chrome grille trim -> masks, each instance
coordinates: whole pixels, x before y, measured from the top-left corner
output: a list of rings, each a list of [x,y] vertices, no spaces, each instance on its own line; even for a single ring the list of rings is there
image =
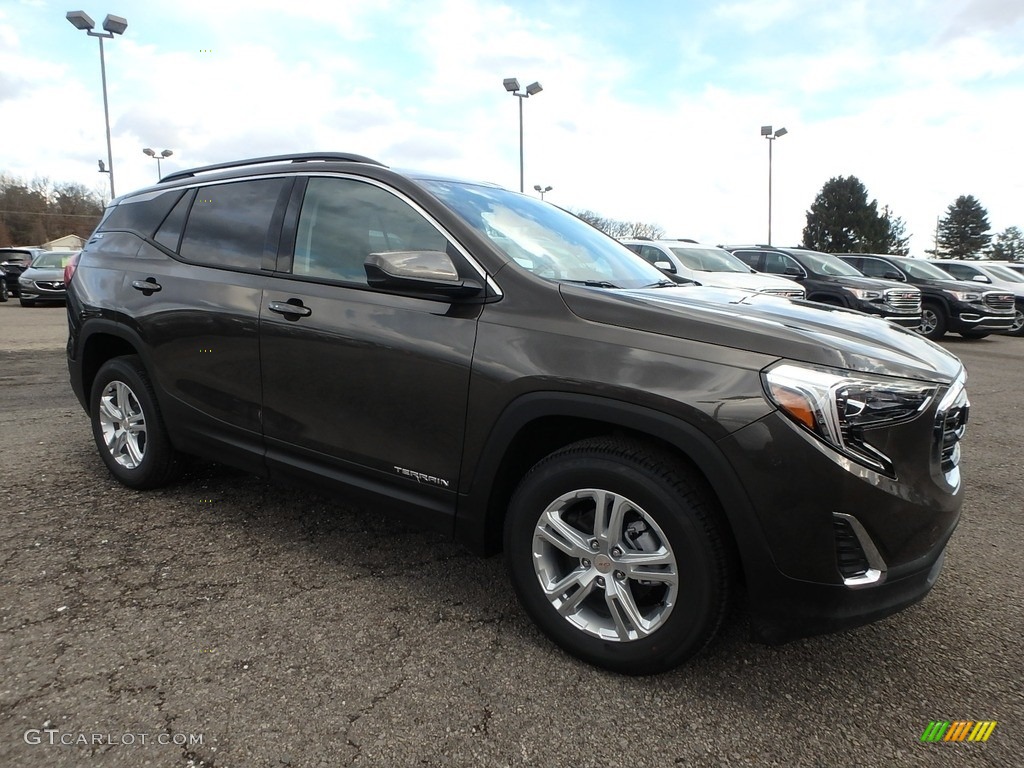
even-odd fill
[[[919,291],[910,291],[899,289],[891,289],[884,292],[886,304],[899,311],[920,313],[921,309],[921,295]]]
[[[986,306],[994,310],[1013,311],[1015,304],[1015,299],[1012,293],[997,291],[990,291],[983,294],[983,301]]]

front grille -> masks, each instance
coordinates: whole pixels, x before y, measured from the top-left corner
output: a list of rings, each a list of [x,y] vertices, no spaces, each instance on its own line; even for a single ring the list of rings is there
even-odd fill
[[[805,297],[805,292],[797,289],[778,289],[772,288],[770,289],[765,289],[761,292],[770,295],[784,297],[790,299],[801,299]]]
[[[38,288],[49,290],[62,290],[66,287],[63,281],[35,281]]]
[[[912,313],[920,313],[921,309],[921,295],[919,291],[896,290],[887,290],[885,296],[887,304],[897,311]]]
[[[998,292],[986,292],[983,297],[984,302],[987,308],[999,311],[1012,311],[1014,308],[1014,295],[1010,293]]]
[[[833,522],[837,561],[839,570],[844,579],[854,579],[864,576],[869,571],[870,565],[867,557],[849,521],[839,516],[833,516]]]

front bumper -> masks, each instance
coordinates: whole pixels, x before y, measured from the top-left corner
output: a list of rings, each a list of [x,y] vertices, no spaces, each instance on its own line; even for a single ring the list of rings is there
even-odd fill
[[[66,301],[66,288],[62,281],[35,281],[20,279],[19,284],[19,297],[27,301],[49,301],[62,302]]]
[[[937,415],[933,412],[892,430],[885,445],[889,456],[902,458],[893,479],[847,459],[800,429],[776,412],[742,429],[719,443],[743,484],[767,551],[743,561],[752,625],[759,639],[772,643],[864,624],[898,611],[922,599],[932,587],[939,572],[946,545],[958,522],[963,493],[958,470],[944,472],[936,439]],[[864,574],[858,572],[857,557],[862,558]]]

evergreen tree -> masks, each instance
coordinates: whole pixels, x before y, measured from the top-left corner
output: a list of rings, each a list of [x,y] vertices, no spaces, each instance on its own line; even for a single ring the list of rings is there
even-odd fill
[[[839,176],[829,180],[821,189],[807,214],[802,244],[806,248],[832,253],[866,252],[905,255],[908,251],[909,236],[905,234],[905,225],[901,218],[893,216],[887,205],[879,214],[877,200],[868,201],[867,189],[856,176],[843,177]]]
[[[971,195],[962,195],[948,207],[946,215],[939,223],[937,233],[937,242],[936,255],[941,259],[977,259],[992,237],[988,232],[990,228],[987,213],[978,200]]]
[[[1024,261],[1024,233],[1017,226],[1011,226],[995,236],[994,241],[987,252],[986,257],[992,259],[1014,261]]]

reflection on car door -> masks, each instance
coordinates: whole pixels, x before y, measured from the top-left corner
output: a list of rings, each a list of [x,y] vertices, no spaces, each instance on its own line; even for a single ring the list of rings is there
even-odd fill
[[[366,180],[335,177],[309,178],[295,225],[282,237],[283,270],[269,281],[260,312],[264,426],[268,465],[303,471],[303,463],[352,486],[372,492],[381,482],[393,482],[396,474],[408,481],[410,501],[452,514],[462,449],[471,362],[479,307],[378,292],[367,285],[363,263],[370,253],[391,250],[449,250],[446,236],[411,203],[390,190]]]

